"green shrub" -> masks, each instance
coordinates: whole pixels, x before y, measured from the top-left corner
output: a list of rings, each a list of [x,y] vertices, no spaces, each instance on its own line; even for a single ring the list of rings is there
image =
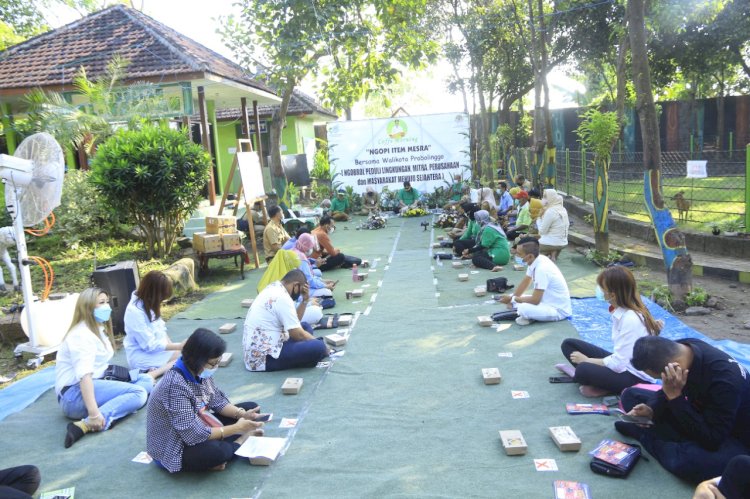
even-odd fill
[[[120,130],[99,147],[92,163],[92,181],[113,209],[139,227],[145,236],[148,258],[161,257],[170,252],[175,240],[182,231],[185,222],[200,203],[200,194],[207,182],[211,161],[207,153],[198,145],[193,143],[184,131],[172,130],[165,126],[147,125],[138,130]]]
[[[703,306],[709,298],[709,295],[707,291],[697,286],[692,289],[692,291],[686,295],[685,299],[685,303],[689,306]]]
[[[55,229],[67,245],[76,248],[81,241],[91,241],[104,239],[116,234],[119,230],[117,216],[110,208],[100,193],[90,181],[89,171],[71,170],[65,176],[60,206],[55,210],[56,222]]]

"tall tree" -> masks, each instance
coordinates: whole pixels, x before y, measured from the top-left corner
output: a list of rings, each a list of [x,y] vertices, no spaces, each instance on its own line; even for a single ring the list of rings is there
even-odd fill
[[[645,0],[628,0],[627,9],[627,17],[634,84],[636,92],[636,109],[640,121],[643,146],[643,158],[645,170],[644,181],[645,201],[651,217],[664,258],[669,286],[674,296],[681,299],[692,289],[692,261],[686,247],[684,234],[676,227],[670,211],[665,209],[660,177],[661,169],[661,149],[658,119],[653,94],[647,48],[647,36],[645,22]]]
[[[270,132],[271,166],[277,191],[282,197],[286,183],[281,165],[281,132],[285,124],[288,107],[294,89],[309,75],[325,73],[324,96],[335,108],[347,110],[369,90],[381,88],[394,81],[398,72],[393,63],[397,61],[409,67],[418,67],[434,58],[437,47],[433,40],[434,32],[426,22],[429,12],[427,0],[365,0],[354,2],[343,0],[245,0],[239,18],[227,18],[222,33],[224,41],[234,52],[245,67],[254,69],[259,76],[267,79],[281,96],[281,104],[273,113]]]

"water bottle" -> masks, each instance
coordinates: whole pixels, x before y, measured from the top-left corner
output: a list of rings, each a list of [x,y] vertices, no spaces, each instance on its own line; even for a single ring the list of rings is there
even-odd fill
[[[355,283],[356,282],[359,280],[358,277],[358,268],[357,264],[353,264],[352,269],[352,279]]]

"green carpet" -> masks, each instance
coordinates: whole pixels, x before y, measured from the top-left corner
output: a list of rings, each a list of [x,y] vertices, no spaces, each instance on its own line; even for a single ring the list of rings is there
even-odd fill
[[[203,320],[176,318],[167,324],[174,339],[181,340],[197,327],[216,328],[232,317],[239,329],[224,337],[237,358],[215,376],[233,401],[255,400],[276,419],[266,427],[268,436],[294,435],[285,456],[270,467],[253,467],[242,461],[233,462],[225,472],[171,476],[154,466],[129,461],[145,447],[145,410],[131,416],[106,433],[88,436],[66,451],[62,445],[65,421],[50,391],[27,409],[0,422],[5,438],[0,467],[34,462],[42,469],[42,491],[75,485],[78,497],[269,497],[273,498],[334,497],[553,497],[553,480],[575,480],[589,483],[593,497],[628,498],[646,494],[665,498],[690,497],[693,488],[664,471],[655,460],[641,461],[627,481],[594,475],[588,468],[588,452],[603,438],[618,438],[609,416],[571,416],[565,413],[565,402],[585,402],[573,384],[548,384],[547,377],[557,374],[552,366],[561,360],[560,341],[576,334],[569,322],[512,327],[502,332],[476,325],[476,317],[498,307],[470,294],[474,285],[491,275],[488,271],[473,275],[469,283],[456,282],[454,269],[437,267],[429,255],[430,231],[422,231],[419,219],[393,219],[386,230],[350,232],[339,229],[334,235],[334,244],[357,256],[380,258],[374,278],[364,283],[383,285],[355,308],[370,313],[359,315],[344,355],[327,369],[298,370],[280,373],[250,373],[245,370],[241,360],[242,311],[236,298],[253,287],[248,281],[237,288],[207,297],[215,307],[228,300],[226,315]],[[581,452],[561,453],[548,436],[548,426],[570,425],[584,443]],[[530,448],[525,456],[505,456],[497,432],[506,429],[521,429]],[[561,264],[567,278],[588,279],[598,270],[565,251]],[[302,376],[306,381],[299,396],[281,396],[280,386],[286,376]],[[498,385],[484,385],[480,374],[483,367],[499,367],[504,380]],[[559,472],[536,472],[534,458],[555,458]],[[279,430],[280,417],[301,417],[297,431]],[[510,390],[527,390],[531,398],[514,401]],[[215,308],[195,304],[205,317]],[[498,352],[513,352],[512,358],[498,358]],[[343,300],[334,311],[350,308]]]

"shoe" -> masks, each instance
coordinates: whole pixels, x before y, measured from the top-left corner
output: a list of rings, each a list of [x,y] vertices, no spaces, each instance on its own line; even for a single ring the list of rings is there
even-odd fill
[[[610,393],[608,391],[600,388],[589,385],[581,385],[579,388],[580,393],[585,397],[590,398],[599,398]]]
[[[66,434],[64,444],[65,448],[69,448],[77,441],[84,436],[84,431],[74,423],[68,423],[66,430]]]
[[[520,316],[515,319],[515,321],[518,325],[525,326],[530,324],[535,321]]]
[[[633,438],[640,441],[643,437],[644,429],[635,424],[629,423],[622,421],[616,421],[614,424],[616,430],[621,434],[628,437]]]
[[[575,367],[569,364],[562,363],[554,365],[556,366],[554,367],[561,372],[571,377],[575,377]]]

